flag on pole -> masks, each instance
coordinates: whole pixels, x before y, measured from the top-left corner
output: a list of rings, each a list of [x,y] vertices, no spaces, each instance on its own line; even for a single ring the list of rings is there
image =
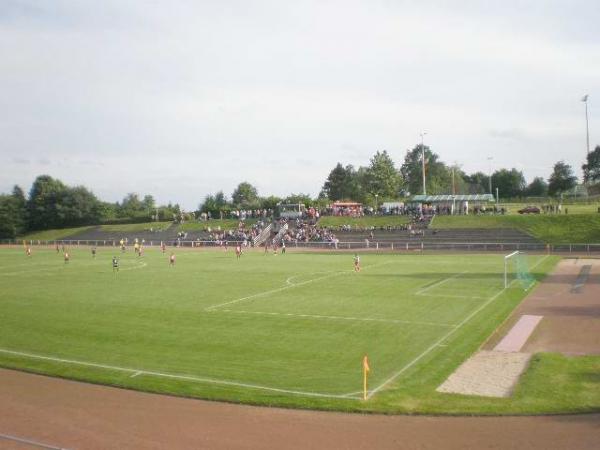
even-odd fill
[[[587,102],[588,96],[588,94],[586,94],[586,96],[585,94],[581,100],[583,102]]]
[[[367,355],[365,355],[363,359],[363,400],[367,400],[367,381],[368,373],[370,372],[370,368]]]

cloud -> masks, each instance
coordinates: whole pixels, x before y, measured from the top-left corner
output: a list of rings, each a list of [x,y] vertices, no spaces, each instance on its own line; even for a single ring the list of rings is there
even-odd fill
[[[155,2],[151,5],[129,0],[36,2],[4,1],[0,13],[0,83],[3,87],[0,115],[1,153],[18,168],[0,172],[0,188],[17,183],[25,186],[49,166],[64,182],[85,184],[111,201],[134,189],[193,208],[207,192],[230,191],[243,179],[254,180],[264,194],[284,195],[293,191],[316,193],[335,163],[365,165],[377,150],[387,149],[399,167],[407,150],[419,142],[419,132],[428,131],[426,143],[447,162],[458,160],[467,171],[487,167],[485,155],[493,155],[498,165],[520,160],[529,179],[562,158],[579,168],[585,155],[585,127],[581,96],[588,92],[592,146],[600,128],[600,59],[590,55],[600,54],[600,9],[595,1],[538,0],[494,3],[431,1],[416,2],[360,1],[242,2]],[[298,163],[311,170],[298,171]]]
[[[493,138],[502,139],[518,140],[520,141],[528,139],[526,134],[523,130],[512,128],[514,129],[495,130],[491,130],[487,133]]]

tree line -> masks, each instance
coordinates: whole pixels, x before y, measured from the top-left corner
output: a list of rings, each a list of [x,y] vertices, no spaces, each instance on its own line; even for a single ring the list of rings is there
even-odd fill
[[[146,221],[156,218],[160,220],[171,220],[174,216],[182,213],[179,205],[167,205],[156,207],[154,198],[149,194],[140,199],[136,193],[127,194],[122,201],[113,203],[101,201],[89,190],[83,186],[67,186],[63,182],[48,175],[41,175],[34,180],[27,199],[21,187],[15,186],[10,194],[0,196],[0,238],[11,238],[28,231],[89,225],[89,224]]]
[[[418,145],[406,152],[402,165],[398,169],[387,151],[376,152],[366,166],[356,167],[339,163],[330,171],[317,198],[301,193],[280,197],[272,195],[264,197],[259,196],[257,188],[245,180],[232,191],[230,199],[221,191],[206,195],[195,212],[187,213],[177,204],[157,205],[152,195],[127,194],[120,202],[103,202],[84,186],[69,186],[47,174],[36,177],[27,197],[21,187],[15,186],[10,194],[0,194],[0,238],[11,238],[30,231],[105,223],[183,220],[195,218],[202,213],[215,217],[229,217],[231,211],[242,209],[274,210],[279,203],[324,207],[331,201],[350,200],[372,205],[387,200],[394,200],[422,192],[422,151],[425,156],[426,188],[428,194],[481,194],[499,191],[502,198],[559,196],[575,187],[578,181],[571,167],[563,161],[557,162],[547,180],[537,176],[528,185],[522,172],[514,168],[500,168],[489,175],[482,172],[467,174],[459,166],[446,164],[427,146]],[[600,145],[588,155],[583,167],[583,180],[591,193],[600,193]]]
[[[473,194],[496,193],[496,187],[502,198],[544,197],[557,197],[574,189],[578,181],[571,166],[562,161],[557,162],[547,180],[541,177],[535,177],[528,185],[522,172],[515,168],[503,168],[495,170],[491,175],[482,172],[466,173],[457,164],[449,165],[441,161],[440,157],[427,146],[419,145],[407,151],[401,166],[397,168],[387,151],[378,152],[372,157],[368,166],[357,168],[339,163],[331,170],[321,190],[319,197],[331,200],[352,200],[366,203],[423,193],[423,159],[425,160],[426,188],[427,194]],[[592,184],[600,181],[600,145],[587,156],[586,162],[582,167],[584,175],[584,182]]]

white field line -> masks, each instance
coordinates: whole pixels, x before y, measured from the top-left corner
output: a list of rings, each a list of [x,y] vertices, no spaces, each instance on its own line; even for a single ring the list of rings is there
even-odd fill
[[[466,299],[481,300],[486,300],[489,298],[487,297],[475,296],[457,295],[435,294],[430,294],[424,293],[426,294],[414,294],[417,295],[427,297],[438,297],[447,298],[445,297],[452,298]]]
[[[457,331],[463,326],[472,318],[482,310],[498,298],[508,288],[503,288],[493,296],[471,313],[451,330],[439,339],[406,365],[392,375],[382,383],[369,392],[367,398],[369,399],[386,386],[428,354],[437,347],[445,340]],[[530,268],[533,269],[536,267],[548,257],[548,255],[546,255]]]
[[[8,272],[0,272],[0,276],[6,276],[28,274],[36,274],[40,272],[46,272],[60,270],[66,266],[73,267],[75,268],[70,270],[76,270],[84,267],[89,268],[95,266],[99,266],[99,264],[86,262],[84,263],[79,262],[74,264],[66,264],[61,261],[56,265],[52,267],[43,267],[39,268],[33,267],[29,270],[22,271]],[[132,267],[125,267],[120,269],[120,271],[133,270],[139,269],[147,266],[147,262],[136,262],[137,265]],[[113,267],[111,266],[105,266],[108,267]]]
[[[145,262],[139,262],[138,265],[131,267],[120,268],[120,271],[135,270],[143,268],[147,266],[147,263]]]
[[[455,325],[451,324],[420,321],[408,321],[393,319],[383,319],[367,317],[363,318],[356,317],[338,316],[307,314],[287,313],[254,311],[221,309],[215,312],[239,314],[262,315],[276,316],[294,318],[307,318],[335,320],[354,321],[377,322],[399,324],[406,324],[421,325],[445,327],[454,327]]]
[[[415,293],[417,294],[415,295],[421,295],[431,289],[439,286],[468,272],[464,271],[447,278],[446,278],[426,287],[421,289]]]
[[[298,274],[291,276],[286,279],[286,284],[292,286],[293,286],[297,283],[293,283],[292,280],[293,280],[300,277],[304,275],[308,275],[327,274],[331,274],[334,272],[312,272],[314,273],[306,274]]]
[[[205,311],[212,311],[221,307],[237,303],[255,298],[263,297],[272,294],[318,281],[342,275],[354,273],[354,270],[335,272],[324,276],[311,279],[298,283],[285,285],[285,286],[258,293],[248,296],[236,299],[219,304],[213,305],[205,308]],[[366,269],[378,266],[389,264],[395,261],[386,261],[381,263],[371,265],[363,268]]]
[[[323,398],[331,398],[350,399],[352,394],[329,394],[306,391],[283,389],[253,384],[208,378],[191,376],[187,375],[173,374],[108,365],[53,357],[21,352],[0,348],[0,353],[10,354],[27,358],[37,359],[62,363],[103,369],[123,372],[132,374],[130,377],[145,375],[150,376],[174,379],[202,383],[231,386],[289,394]]]
[[[4,434],[0,434],[0,439],[3,439],[21,443],[29,446],[38,447],[43,449],[52,450],[66,450],[65,448],[52,446],[35,441],[14,436]]]

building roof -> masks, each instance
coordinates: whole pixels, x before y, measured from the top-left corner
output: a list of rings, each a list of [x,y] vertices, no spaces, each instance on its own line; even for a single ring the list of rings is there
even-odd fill
[[[471,195],[417,195],[413,196],[411,200],[414,202],[429,203],[456,201],[485,201],[492,202],[496,200],[492,194],[473,194]]]

